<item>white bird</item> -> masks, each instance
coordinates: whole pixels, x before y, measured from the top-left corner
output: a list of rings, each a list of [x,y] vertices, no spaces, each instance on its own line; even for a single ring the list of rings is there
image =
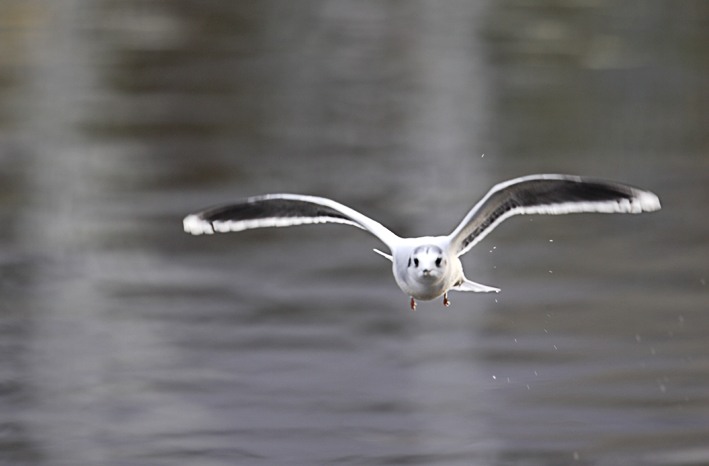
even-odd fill
[[[367,230],[381,240],[390,249],[390,255],[375,248],[375,252],[390,260],[397,285],[411,298],[411,308],[415,310],[417,300],[432,300],[441,296],[446,307],[450,303],[447,296],[448,291],[499,292],[499,289],[470,281],[465,277],[459,257],[471,249],[505,219],[518,214],[562,214],[582,212],[621,213],[636,213],[656,211],[661,208],[659,198],[653,193],[618,183],[566,175],[546,174],[517,178],[494,186],[468,213],[450,235],[401,238],[376,221],[348,207],[327,198],[292,194],[274,194],[252,197],[233,203],[215,207],[184,217],[183,224],[185,232],[195,235],[229,232],[264,227],[279,227],[317,223],[338,223],[351,225]]]

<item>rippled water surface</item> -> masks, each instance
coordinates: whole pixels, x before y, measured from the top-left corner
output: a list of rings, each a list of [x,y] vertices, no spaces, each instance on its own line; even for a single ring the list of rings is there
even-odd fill
[[[63,2],[3,0],[0,11],[0,465],[380,465],[692,465],[709,464],[709,140],[708,19],[706,2],[519,2],[302,0],[237,2],[68,0]],[[498,295],[453,293],[448,309],[439,301],[421,303],[414,313],[392,278],[389,263],[371,252],[378,240],[357,229],[335,225],[252,231],[196,238],[182,233],[181,218],[191,211],[240,197],[271,192],[299,192],[332,197],[377,219],[401,235],[447,234],[491,185],[513,177],[540,172],[566,172],[624,181],[656,192],[664,204],[661,212],[636,216],[584,215],[510,218],[463,259],[470,279],[502,288]]]

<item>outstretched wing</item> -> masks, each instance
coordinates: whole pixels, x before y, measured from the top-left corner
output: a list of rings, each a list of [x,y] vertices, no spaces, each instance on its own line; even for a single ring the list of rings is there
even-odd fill
[[[252,197],[235,203],[219,206],[189,215],[183,221],[184,231],[193,235],[210,234],[217,232],[232,232],[264,227],[280,227],[319,223],[338,223],[352,225],[367,230],[376,236],[390,248],[399,238],[384,226],[368,217],[348,207],[329,199],[312,196],[289,194],[270,194],[262,196]]]
[[[660,210],[660,200],[655,194],[622,184],[567,175],[533,175],[515,179],[494,186],[481,201],[476,204],[452,233],[447,237],[459,257],[481,240],[501,222],[511,216],[519,214],[550,214],[554,215],[581,212],[624,213],[638,213]]]

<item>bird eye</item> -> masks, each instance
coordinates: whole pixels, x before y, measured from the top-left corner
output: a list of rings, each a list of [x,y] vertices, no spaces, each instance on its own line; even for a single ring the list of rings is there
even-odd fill
[[[414,261],[415,267],[418,267],[419,263],[419,260],[416,258],[414,258]]]
[[[439,259],[438,257],[435,263],[437,267],[441,267],[442,260],[443,259],[439,257]]]

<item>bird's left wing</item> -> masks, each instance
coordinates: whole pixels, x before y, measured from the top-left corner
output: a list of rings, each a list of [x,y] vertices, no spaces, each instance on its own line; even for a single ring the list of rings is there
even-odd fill
[[[184,231],[194,235],[211,234],[218,232],[232,232],[264,227],[280,227],[320,223],[337,223],[355,226],[366,230],[375,235],[391,249],[399,237],[378,222],[348,207],[327,198],[292,194],[268,194],[268,195],[252,197],[233,203],[215,207],[187,216],[183,221]]]
[[[653,193],[617,183],[565,175],[548,174],[546,175],[533,175],[514,179],[494,186],[481,201],[476,204],[452,233],[448,237],[451,247],[459,256],[468,251],[481,240],[501,222],[511,216],[519,214],[563,214],[581,212],[624,213],[639,213],[660,210],[660,199]]]

